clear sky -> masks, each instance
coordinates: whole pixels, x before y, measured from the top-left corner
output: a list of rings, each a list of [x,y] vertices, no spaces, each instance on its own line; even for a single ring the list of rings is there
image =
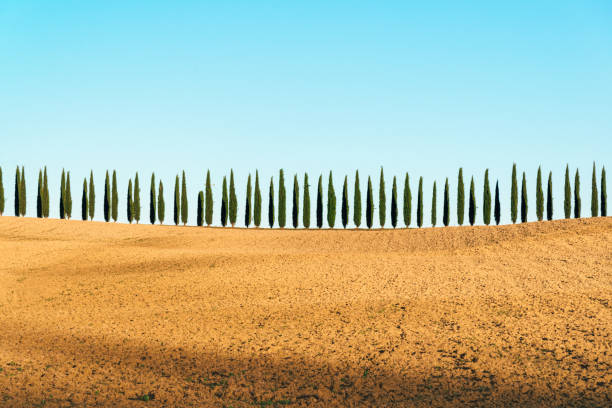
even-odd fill
[[[52,217],[57,217],[59,180],[62,167],[71,171],[75,219],[79,216],[82,179],[93,169],[98,190],[97,219],[102,219],[102,188],[105,169],[118,169],[121,218],[125,220],[125,196],[128,179],[139,170],[142,184],[143,214],[147,214],[149,181],[152,170],[165,181],[167,220],[171,220],[173,177],[183,169],[187,172],[191,223],[195,222],[196,193],[204,187],[206,169],[212,170],[217,224],[222,176],[234,168],[239,189],[239,217],[241,221],[247,174],[259,168],[266,208],[269,179],[284,167],[290,196],[293,175],[309,171],[313,206],[317,175],[333,170],[339,204],[344,174],[349,174],[350,196],[355,168],[360,170],[363,194],[368,174],[372,175],[377,197],[379,168],[384,165],[389,204],[392,176],[410,172],[414,197],[419,176],[424,176],[425,221],[428,225],[432,182],[438,181],[438,224],[441,220],[441,195],[445,176],[450,178],[452,204],[455,200],[457,169],[463,165],[467,187],[473,174],[480,207],[484,169],[489,167],[493,184],[499,178],[502,195],[502,222],[508,222],[509,187],[512,162],[528,175],[531,221],[535,218],[535,178],[538,165],[554,176],[556,218],[562,214],[562,180],[566,163],[581,172],[583,216],[590,213],[591,164],[610,166],[612,154],[612,1],[427,1],[337,1],[279,2],[261,1],[127,1],[3,0],[0,4],[0,158],[7,197],[7,213],[12,214],[12,184],[16,164],[26,166],[29,215],[34,215],[37,169],[47,164],[51,181]],[[457,221],[453,204],[451,221]]]

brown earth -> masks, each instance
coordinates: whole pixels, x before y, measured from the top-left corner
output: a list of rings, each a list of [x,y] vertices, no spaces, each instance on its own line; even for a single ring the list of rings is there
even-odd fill
[[[260,406],[612,406],[612,218],[569,220],[496,227],[473,227],[372,231],[293,231],[116,225],[93,222],[0,218],[0,407],[57,406],[245,407]],[[154,398],[147,402],[136,400],[146,394]]]

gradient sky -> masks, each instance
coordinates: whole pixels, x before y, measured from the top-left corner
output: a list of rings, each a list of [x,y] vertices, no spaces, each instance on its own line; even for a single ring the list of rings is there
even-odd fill
[[[528,175],[531,220],[535,219],[535,178],[538,165],[554,175],[556,218],[562,214],[562,180],[566,163],[581,172],[583,216],[590,213],[591,165],[609,167],[612,154],[612,1],[480,1],[294,2],[122,1],[5,0],[0,3],[0,165],[3,169],[8,214],[12,214],[12,183],[16,164],[26,166],[29,216],[35,214],[36,178],[40,167],[47,164],[51,181],[52,217],[57,217],[59,180],[62,167],[71,170],[75,219],[79,217],[81,180],[93,169],[97,187],[97,219],[102,219],[102,188],[105,169],[118,169],[121,219],[125,220],[125,200],[128,178],[139,170],[142,183],[143,215],[147,214],[149,181],[152,170],[165,181],[167,220],[171,220],[171,201],[174,176],[183,169],[187,172],[191,223],[195,223],[196,194],[204,186],[206,169],[212,170],[217,224],[222,176],[233,166],[239,188],[239,218],[242,222],[243,196],[248,173],[259,169],[266,198],[269,178],[284,167],[290,194],[293,175],[309,171],[313,206],[317,175],[334,170],[336,194],[340,197],[344,174],[350,174],[350,196],[354,171],[359,168],[364,192],[368,173],[372,175],[377,196],[379,167],[384,166],[389,196],[393,176],[410,172],[414,197],[419,176],[424,176],[425,222],[428,226],[432,182],[438,180],[438,220],[441,224],[441,195],[445,176],[450,178],[452,204],[455,200],[457,169],[463,165],[467,183],[474,174],[480,207],[484,169],[489,168],[493,185],[499,178],[502,195],[502,222],[508,222],[509,187],[512,162]],[[451,221],[457,221],[453,204]]]

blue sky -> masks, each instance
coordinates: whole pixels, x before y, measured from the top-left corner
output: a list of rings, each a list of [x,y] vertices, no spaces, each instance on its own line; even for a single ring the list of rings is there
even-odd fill
[[[562,179],[566,163],[582,173],[583,216],[589,212],[592,163],[609,168],[612,148],[612,3],[608,1],[422,2],[305,2],[107,1],[101,2],[4,0],[0,5],[0,165],[3,169],[8,209],[12,208],[12,183],[15,165],[25,165],[29,189],[28,214],[35,214],[35,184],[39,167],[48,165],[52,199],[56,196],[62,167],[71,170],[75,203],[79,201],[82,180],[93,168],[98,189],[97,218],[101,219],[104,170],[117,168],[122,206],[129,177],[140,171],[144,206],[148,205],[148,182],[152,170],[163,179],[169,204],[175,174],[187,171],[191,222],[195,222],[195,197],[204,184],[206,170],[210,168],[215,186],[215,223],[218,219],[222,176],[234,168],[240,193],[244,192],[248,173],[259,169],[265,189],[282,166],[290,186],[293,174],[308,171],[313,186],[318,175],[333,169],[338,196],[344,175],[349,173],[351,190],[354,171],[359,168],[364,192],[368,173],[373,176],[376,194],[380,166],[384,166],[389,191],[393,175],[411,174],[414,193],[418,177],[424,175],[426,222],[429,218],[432,182],[437,179],[439,196],[446,176],[450,178],[453,203],[458,168],[462,166],[467,179],[474,174],[480,202],[484,170],[489,167],[492,181],[501,180],[503,222],[508,222],[509,181],[513,161],[527,174],[531,204],[530,220],[535,219],[535,177],[538,165],[554,175],[556,217],[562,213]],[[57,205],[52,205],[51,216],[57,216]]]

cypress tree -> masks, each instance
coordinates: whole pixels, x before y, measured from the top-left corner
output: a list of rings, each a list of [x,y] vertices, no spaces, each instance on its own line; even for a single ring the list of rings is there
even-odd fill
[[[397,224],[398,216],[397,195],[397,185],[396,176],[394,176],[393,179],[392,191],[391,206],[391,222],[394,229],[396,228]]]
[[[134,216],[133,209],[134,211],[133,202],[133,188],[132,181],[133,180],[129,179],[127,195],[127,218],[130,224],[132,223]]]
[[[180,207],[181,211],[181,220],[184,226],[186,224],[188,220],[188,204],[187,193],[186,182],[185,173],[183,169],[182,176],[182,182],[181,205]]]
[[[198,194],[197,205],[197,215],[196,220],[197,226],[203,226],[204,220],[204,194],[201,190]]]
[[[404,192],[403,211],[403,215],[405,226],[408,227],[411,223],[411,202],[412,198],[411,193],[409,182],[409,175],[406,171],[405,177]]]
[[[335,224],[336,210],[336,197],[334,189],[333,184],[332,172],[330,170],[328,185],[328,189],[327,216],[328,226],[333,229]]]
[[[449,191],[448,178],[446,178],[445,185],[444,195],[443,214],[443,224],[446,228],[449,225],[450,221],[450,198]]]
[[[281,229],[285,227],[286,223],[286,193],[284,179],[284,173],[283,169],[280,169],[279,174],[279,189],[278,212],[278,222]]]
[[[434,181],[433,187],[432,200],[431,215],[431,219],[432,227],[435,227],[437,220],[436,208],[437,206],[436,199],[437,201],[437,195],[436,182]]]
[[[538,167],[537,177],[536,182],[536,214],[538,221],[542,221],[544,213],[544,200],[542,182],[541,167]]]
[[[111,194],[109,176],[108,169],[106,172],[105,182],[104,205],[104,218],[106,222],[109,222],[111,217]]]
[[[117,171],[113,170],[112,179],[112,187],[111,206],[112,204],[111,211],[111,215],[114,222],[116,222],[118,218],[118,200],[119,198],[118,193],[118,189],[116,172]],[[134,214],[132,212],[132,218]]]
[[[179,177],[177,174],[175,179],[174,198],[174,221],[175,225],[178,225],[180,221],[180,194],[179,181]]]
[[[249,173],[248,178],[246,192],[245,215],[245,224],[246,228],[248,228],[251,222],[252,218],[252,212],[251,214],[252,208],[252,191],[251,180],[251,176]]]
[[[16,171],[15,179],[14,202],[14,206],[15,216],[18,217],[20,216],[20,209],[21,187],[21,178],[19,166],[17,166]]]
[[[67,219],[71,219],[72,213],[72,205],[71,188],[70,177],[70,173],[68,170],[67,175],[66,181],[65,200],[65,210]]]
[[[580,181],[579,172],[577,168],[576,170],[575,176],[574,193],[574,217],[576,218],[580,218],[581,216],[581,207],[580,186]]]
[[[163,184],[161,180],[159,182],[158,199],[158,203],[157,207],[158,213],[158,218],[160,222],[160,224],[163,224],[165,217],[165,205],[163,188]]]
[[[220,210],[221,220],[221,224],[224,228],[227,224],[228,218],[228,202],[227,181],[226,176],[223,177],[222,191],[221,212]]]
[[[268,212],[268,219],[270,228],[273,228],[275,219],[274,195],[274,192],[273,177],[271,177],[269,189]]]
[[[470,191],[468,212],[469,220],[470,225],[473,226],[475,222],[476,216],[476,208],[475,189],[473,176],[472,176],[470,184]]]
[[[42,192],[42,187],[43,189],[42,180],[42,172],[43,171],[39,170],[38,184],[37,193],[37,218],[42,218],[43,216],[43,211]]]
[[[155,177],[154,173],[152,173],[150,187],[150,222],[151,224],[155,224],[156,220],[156,188]]]
[[[490,170],[486,169],[485,174],[484,186],[483,190],[483,221],[485,225],[490,225],[491,217],[491,194],[489,182],[489,171]]]
[[[88,217],[88,197],[87,182],[87,178],[84,178],[83,186],[82,205],[82,219],[83,221],[87,221]]]
[[[379,190],[379,219],[380,227],[383,228],[385,224],[386,220],[386,199],[385,186],[383,168],[381,167],[380,175]]]
[[[5,199],[3,181],[2,169],[0,166],[0,216],[2,216],[4,212],[5,206]]]
[[[59,215],[60,219],[65,219],[65,187],[66,189],[65,182],[65,173],[64,169],[62,170],[61,179],[60,191],[59,210]]]
[[[19,202],[20,208],[20,212],[21,216],[25,216],[26,214],[26,188],[25,171],[23,166],[22,165],[21,174],[21,179],[20,198]]]
[[[89,191],[88,192],[89,196],[88,197],[88,213],[90,220],[93,220],[94,214],[95,216],[95,189],[93,175],[93,171],[90,171]]]
[[[343,187],[342,203],[341,210],[341,215],[343,227],[345,229],[348,223],[349,210],[348,203],[347,176],[345,176]]]
[[[528,205],[527,190],[525,172],[523,172],[522,184],[521,203],[521,220],[523,223],[527,222],[528,210]]]
[[[292,212],[292,217],[293,227],[296,228],[298,227],[299,217],[299,187],[297,178],[297,174],[295,175],[294,176],[293,195]]]
[[[229,208],[229,217],[231,226],[234,227],[237,219],[237,200],[234,181],[233,169],[231,169],[230,176],[230,185]]]
[[[461,167],[458,174],[458,180],[457,203],[457,215],[458,225],[463,225],[465,209],[464,196],[464,191],[463,172]]]
[[[494,216],[496,224],[497,225],[499,225],[501,217],[501,210],[499,192],[499,188],[498,181],[496,181],[495,196]]]
[[[417,205],[417,224],[419,228],[421,228],[423,224],[423,179],[424,178],[420,177],[419,182],[418,192]]]
[[[373,203],[373,192],[371,180],[370,176],[368,176],[368,180],[366,200],[366,224],[369,230],[373,225],[374,208]]]
[[[317,222],[317,226],[319,229],[322,228],[323,224],[323,201],[322,194],[323,196],[322,187],[322,176],[321,174],[318,181],[317,198],[316,212]]]
[[[511,188],[511,217],[512,223],[516,223],[517,217],[518,211],[517,213],[518,207],[518,186],[517,182],[516,163],[513,163],[512,171]]]
[[[571,217],[571,189],[569,171],[569,167],[570,166],[566,165],[565,179],[564,190],[565,193],[564,198],[564,215],[567,220]]]
[[[44,168],[43,177],[43,190],[42,199],[43,217],[48,219],[49,215],[49,208],[50,204],[49,200],[48,178],[46,165]]]
[[[254,197],[254,225],[258,228],[261,224],[261,205],[262,199],[258,174],[258,170],[256,170],[255,186]]]
[[[353,220],[356,228],[360,228],[362,216],[361,205],[361,196],[360,187],[359,174],[357,169],[355,177],[354,195],[354,199]]]
[[[553,201],[552,180],[552,172],[549,172],[547,191],[547,220],[550,220],[549,221],[553,219]]]
[[[211,180],[210,176],[210,172],[208,169],[206,178],[205,199],[205,221],[208,227],[212,224],[213,220],[213,196]],[[256,197],[257,195],[257,190],[258,186],[256,181]],[[257,221],[256,224],[257,226]]]
[[[607,214],[607,201],[606,180],[606,176],[605,167],[602,167],[601,176],[601,216],[606,218]],[[3,202],[0,208],[0,214],[1,216],[1,211],[3,207]],[[0,188],[1,186],[1,171],[0,173]]]
[[[598,194],[597,185],[596,170],[595,163],[593,163],[592,184],[591,210],[591,216],[593,217],[597,217],[598,215],[598,203],[599,199]]]
[[[134,188],[134,199],[133,203],[134,219],[138,225],[140,220],[141,216],[140,191],[138,171],[135,175]]]
[[[304,182],[303,203],[303,225],[307,230],[310,226],[310,200],[309,187],[308,176],[305,172],[304,178]]]

